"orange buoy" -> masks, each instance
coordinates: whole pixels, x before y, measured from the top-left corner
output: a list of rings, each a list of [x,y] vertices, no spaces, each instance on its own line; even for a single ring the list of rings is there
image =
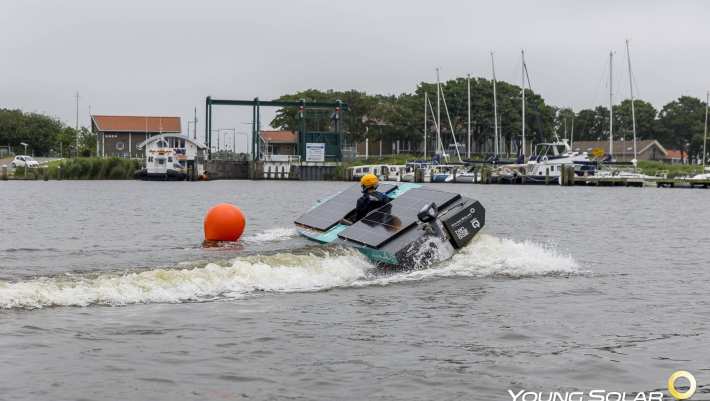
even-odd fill
[[[246,222],[245,216],[239,208],[231,204],[221,203],[211,208],[207,213],[204,220],[205,241],[237,241],[242,234],[244,230]]]

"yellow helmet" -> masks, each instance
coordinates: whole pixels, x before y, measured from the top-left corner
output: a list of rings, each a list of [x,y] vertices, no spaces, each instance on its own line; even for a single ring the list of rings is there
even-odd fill
[[[361,178],[360,183],[363,188],[367,189],[371,188],[375,188],[378,186],[379,182],[377,176],[371,173],[368,173]]]

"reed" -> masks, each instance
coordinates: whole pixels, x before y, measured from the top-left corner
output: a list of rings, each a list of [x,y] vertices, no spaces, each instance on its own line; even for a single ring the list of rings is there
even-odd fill
[[[49,164],[48,168],[49,178],[54,179],[85,180],[117,180],[132,179],[134,172],[141,167],[141,162],[137,160],[118,158],[77,158],[73,159],[67,159]]]

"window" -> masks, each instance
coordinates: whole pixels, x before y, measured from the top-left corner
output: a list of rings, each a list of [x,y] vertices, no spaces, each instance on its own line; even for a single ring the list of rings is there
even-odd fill
[[[164,165],[165,163],[165,159],[163,158],[158,158],[157,161],[159,165]]]
[[[173,161],[173,159],[170,155],[168,158],[168,162],[172,163]]]
[[[156,146],[159,148],[167,148],[168,146],[167,142],[163,140],[159,140],[158,142],[157,140]]]
[[[149,162],[153,162],[153,156],[149,156],[148,161]]]

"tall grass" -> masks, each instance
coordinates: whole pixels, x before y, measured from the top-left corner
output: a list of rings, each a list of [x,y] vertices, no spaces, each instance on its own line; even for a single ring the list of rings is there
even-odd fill
[[[699,165],[677,164],[670,164],[657,161],[638,161],[638,167],[646,174],[651,175],[655,175],[659,172],[668,172],[668,177],[671,178],[686,176],[690,176],[701,173],[703,169],[703,167]]]
[[[89,180],[117,180],[132,179],[135,171],[141,168],[141,162],[138,160],[119,158],[78,158],[74,159],[67,159],[56,162],[50,163],[48,167],[50,179]]]

